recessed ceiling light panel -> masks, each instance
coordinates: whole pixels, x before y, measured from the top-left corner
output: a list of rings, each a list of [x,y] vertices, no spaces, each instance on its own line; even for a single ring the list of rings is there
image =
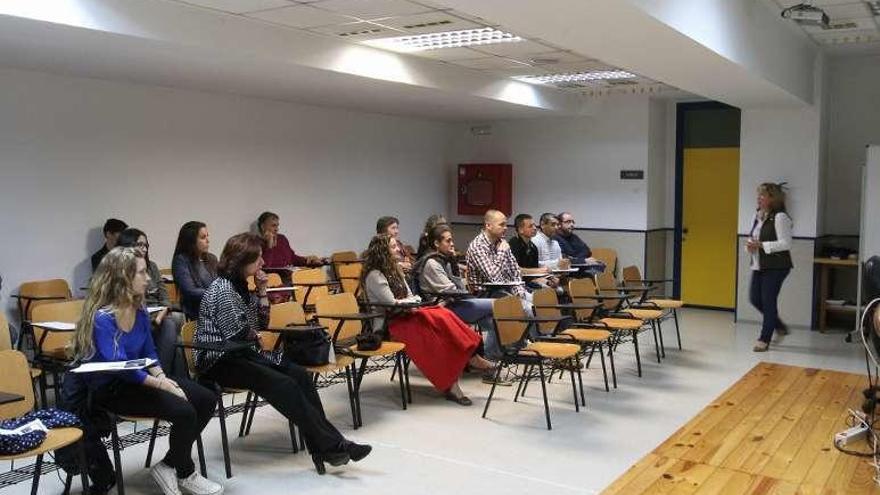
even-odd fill
[[[615,80],[628,79],[633,79],[637,77],[636,75],[622,70],[607,70],[603,71],[596,71],[573,73],[520,76],[513,77],[518,80],[531,83],[548,84],[555,84],[585,81]]]
[[[382,48],[404,52],[412,52],[445,48],[456,48],[523,41],[520,37],[513,34],[504,32],[490,27],[485,28],[451,31],[378,39],[364,42]]]

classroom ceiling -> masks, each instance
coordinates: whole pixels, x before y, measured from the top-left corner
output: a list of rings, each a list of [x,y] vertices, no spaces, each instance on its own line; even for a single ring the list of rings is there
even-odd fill
[[[857,53],[867,51],[880,52],[880,1],[874,0],[814,0],[808,3],[825,11],[830,20],[828,26],[800,25],[801,29],[814,41],[831,53]],[[803,0],[767,0],[779,11],[800,4]]]

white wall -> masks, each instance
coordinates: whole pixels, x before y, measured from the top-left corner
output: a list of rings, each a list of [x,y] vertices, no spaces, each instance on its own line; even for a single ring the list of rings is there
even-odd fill
[[[865,168],[862,205],[864,209],[862,220],[862,234],[860,250],[860,260],[865,261],[874,255],[880,255],[880,222],[877,217],[880,212],[880,145],[872,145],[867,150],[867,158]]]
[[[829,89],[827,93],[828,135],[828,162],[826,174],[823,178],[827,208],[824,209],[824,234],[854,235],[859,233],[859,200],[861,189],[861,167],[865,162],[865,145],[880,143],[880,55],[837,58],[829,62]]]
[[[667,219],[667,190],[668,186],[667,175],[668,170],[667,137],[667,118],[668,102],[663,100],[651,100],[649,107],[648,164],[646,172],[646,178],[648,186],[647,229],[661,228],[674,225],[674,217]]]
[[[514,172],[513,197],[513,213],[527,212],[534,215],[544,212],[573,211],[579,227],[645,230],[647,223],[647,180],[620,180],[620,169],[638,169],[647,171],[648,151],[649,99],[644,96],[609,97],[594,115],[579,117],[565,117],[491,122],[491,136],[473,136],[468,125],[459,125],[452,141],[449,171],[454,177],[455,164],[471,162],[512,163]],[[451,212],[454,221],[481,221],[479,217],[460,217]],[[450,191],[450,204],[454,205],[455,188]]]
[[[449,136],[447,124],[224,95],[0,69],[0,238],[0,274],[3,278],[2,308],[21,281],[60,277],[79,287],[89,275],[88,256],[100,246],[100,227],[106,217],[117,216],[149,233],[152,257],[161,266],[168,266],[179,226],[192,218],[207,222],[212,236],[212,251],[218,254],[228,236],[246,230],[261,210],[270,209],[281,215],[282,228],[298,252],[328,254],[332,251],[364,248],[379,215],[393,214],[401,218],[404,239],[414,242],[426,215],[446,208],[446,189],[437,185],[445,165],[444,155]]]

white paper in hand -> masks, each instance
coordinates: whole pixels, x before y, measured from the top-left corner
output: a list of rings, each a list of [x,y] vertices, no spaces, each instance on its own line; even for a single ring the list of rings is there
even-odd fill
[[[84,363],[71,371],[77,373],[101,372],[124,371],[129,370],[142,369],[151,366],[157,362],[155,359],[147,358],[125,361],[101,362]]]

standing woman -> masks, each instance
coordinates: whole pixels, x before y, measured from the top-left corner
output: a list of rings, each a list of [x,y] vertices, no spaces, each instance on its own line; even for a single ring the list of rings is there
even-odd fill
[[[193,320],[198,318],[200,302],[205,291],[217,276],[217,257],[208,252],[210,244],[207,226],[203,222],[191,221],[186,223],[181,227],[177,241],[172,262],[172,273],[180,294],[182,308],[187,318]]]
[[[194,356],[195,366],[202,375],[225,387],[247,389],[264,398],[277,410],[300,428],[319,474],[324,474],[324,462],[337,466],[362,459],[370,453],[372,447],[348,441],[326,418],[319,395],[308,372],[285,357],[281,351],[261,350],[260,332],[267,327],[269,316],[269,303],[267,292],[268,277],[262,270],[262,239],[255,234],[243,233],[230,238],[224,247],[218,267],[219,276],[204,294],[194,340],[200,343],[242,342],[249,345],[238,351],[213,351],[195,350]],[[247,278],[254,276],[257,294],[251,294],[248,289]]]
[[[493,365],[475,353],[482,339],[452,312],[440,306],[421,308],[405,312],[389,321],[387,328],[392,338],[406,345],[406,353],[435,388],[444,394],[446,399],[468,407],[472,402],[462,391],[459,385],[459,378],[466,364],[482,370],[490,369]],[[362,285],[370,302],[385,304],[396,304],[414,301],[413,296],[396,259],[400,249],[398,242],[390,234],[379,234],[372,239],[366,252],[362,274]],[[382,320],[378,319],[373,328],[381,328]]]
[[[181,490],[194,495],[212,495],[222,493],[223,486],[204,478],[196,472],[191,453],[193,443],[212,417],[217,402],[213,392],[185,378],[169,379],[159,365],[144,369],[86,374],[85,379],[95,404],[119,415],[159,418],[171,423],[169,449],[163,460],[151,468],[150,474],[165,495],[179,495]],[[74,334],[74,354],[81,362],[105,362],[157,357],[151,334],[151,321],[143,305],[146,290],[150,281],[144,257],[136,249],[116,247],[104,256],[91,280],[89,293]]]
[[[175,377],[180,376],[185,372],[182,360],[174,360],[179,333],[184,321],[183,315],[179,312],[171,312],[169,308],[171,304],[169,296],[158,267],[149,257],[149,242],[145,232],[135,228],[127,228],[118,237],[117,246],[134,248],[144,259],[147,265],[147,272],[150,279],[145,293],[144,302],[146,306],[151,307],[161,306],[165,308],[151,315],[153,331],[153,338],[162,368]]]
[[[781,184],[763,183],[758,187],[757,210],[746,248],[751,255],[752,278],[750,288],[750,302],[763,316],[761,333],[753,349],[756,352],[766,352],[775,330],[781,336],[788,334],[788,328],[778,317],[778,298],[783,282],[793,267],[790,252],[792,241],[792,220],[786,212],[785,203],[785,195]]]

